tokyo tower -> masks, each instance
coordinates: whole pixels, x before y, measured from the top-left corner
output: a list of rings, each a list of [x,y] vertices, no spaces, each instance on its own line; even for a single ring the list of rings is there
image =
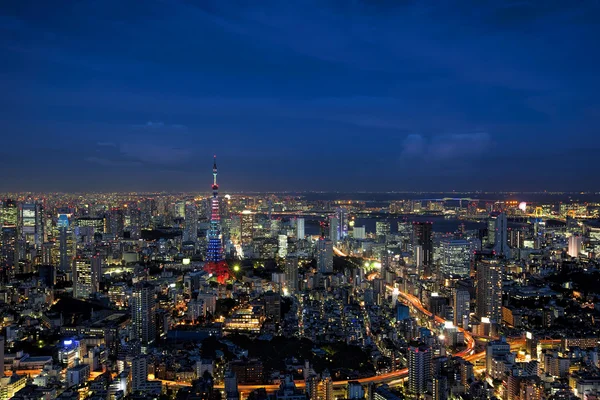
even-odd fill
[[[213,183],[212,185],[213,195],[211,199],[211,212],[210,227],[207,236],[208,241],[207,252],[205,259],[206,263],[203,270],[215,277],[218,283],[225,284],[228,279],[233,276],[223,256],[223,248],[221,228],[220,217],[220,210],[218,192],[216,155],[215,154],[213,168]]]

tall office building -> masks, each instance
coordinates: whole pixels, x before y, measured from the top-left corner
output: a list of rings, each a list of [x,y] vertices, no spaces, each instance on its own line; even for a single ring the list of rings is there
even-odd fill
[[[336,211],[336,217],[338,221],[337,236],[337,240],[341,240],[345,239],[348,235],[348,214],[346,209],[342,207],[338,207]]]
[[[99,291],[99,287],[101,275],[101,258],[97,255],[89,257],[76,257],[73,261],[73,296],[76,298],[85,299]]]
[[[278,235],[278,256],[281,258],[285,258],[287,255],[287,251],[288,239],[287,235]]]
[[[501,261],[496,259],[491,259],[487,260],[478,260],[477,265],[476,311],[477,318],[487,318],[497,323],[501,322],[502,300],[502,295],[503,265]]]
[[[319,400],[334,400],[333,391],[333,383],[332,378],[328,370],[326,370],[322,373],[321,380],[319,387]]]
[[[183,242],[196,242],[198,235],[198,216],[197,209],[195,204],[193,200],[185,203],[185,222],[183,236]]]
[[[224,376],[224,380],[225,400],[239,400],[240,396],[238,388],[238,384],[236,374],[230,370],[225,372]]]
[[[71,263],[75,255],[75,251],[76,243],[73,231],[70,225],[69,214],[62,213],[58,215],[57,224],[57,228],[59,232],[59,269],[64,272],[68,271],[71,267]]]
[[[40,248],[43,241],[43,214],[41,204],[33,202],[21,204],[19,208],[19,216],[18,221],[21,238],[31,246],[34,246]]]
[[[437,375],[432,378],[432,400],[448,400],[448,384],[446,376]]]
[[[486,371],[488,375],[490,375],[493,367],[493,359],[496,357],[500,357],[508,355],[511,351],[510,344],[506,342],[505,337],[501,337],[500,340],[488,341],[486,348]]]
[[[458,287],[455,289],[454,296],[453,308],[454,312],[454,325],[459,327],[466,328],[468,327],[470,311],[470,293],[464,288]]]
[[[255,216],[253,212],[249,210],[244,210],[240,216],[240,236],[242,244],[250,244],[252,241],[254,233],[254,220]]]
[[[426,346],[420,345],[418,346],[410,346],[408,350],[408,369],[409,377],[408,375],[409,391],[418,396],[419,396],[425,393],[427,389],[427,382],[431,376],[431,350]]]
[[[146,391],[146,384],[148,377],[148,367],[147,358],[144,356],[136,356],[131,361],[131,376],[132,392]]]
[[[285,275],[286,285],[289,293],[297,293],[299,285],[298,276],[298,256],[289,256],[286,258],[285,271]]]
[[[116,208],[112,208],[109,212],[106,219],[105,233],[111,234],[117,237],[122,237],[123,235],[125,224],[125,219],[124,215],[123,210]]]
[[[357,240],[364,240],[366,236],[366,229],[364,225],[360,227],[356,226],[353,227],[353,238]]]
[[[297,218],[296,221],[296,236],[298,240],[301,240],[305,238],[305,222],[304,218]]]
[[[582,244],[582,237],[578,235],[573,235],[569,237],[568,242],[568,255],[571,257],[578,257],[581,250]]]
[[[142,282],[135,285],[132,292],[132,296],[130,302],[131,311],[132,331],[133,336],[131,339],[136,339],[140,341],[144,347],[153,343],[156,337],[156,328],[155,321],[156,307],[154,287],[146,282]]]
[[[473,250],[473,246],[469,241],[462,239],[455,239],[445,238],[440,241],[441,270],[446,274],[451,274],[455,275],[468,276],[470,271],[470,261]]]
[[[2,200],[0,211],[0,226],[5,227],[16,227],[18,218],[18,207],[16,202],[10,199]]]
[[[340,240],[339,233],[339,220],[337,216],[331,216],[329,219],[329,237],[331,241],[335,243],[336,242]]]
[[[493,249],[496,255],[508,258],[510,257],[510,249],[508,245],[507,215],[503,213],[500,213],[490,218],[494,220],[493,246],[494,245]]]
[[[333,242],[326,238],[321,237],[317,240],[316,244],[317,258],[317,268],[320,273],[333,273]]]
[[[421,246],[423,251],[423,265],[426,267],[430,267],[432,262],[433,251],[432,228],[432,222],[413,222],[413,247],[417,246]]]
[[[389,221],[376,221],[376,235],[379,237],[385,237],[391,234],[391,226]]]
[[[180,200],[174,203],[174,212],[173,214],[175,219],[185,219],[186,211],[186,202],[182,200]]]
[[[270,318],[275,322],[281,322],[281,298],[280,294],[272,291],[267,291],[264,296],[265,306],[265,315]]]

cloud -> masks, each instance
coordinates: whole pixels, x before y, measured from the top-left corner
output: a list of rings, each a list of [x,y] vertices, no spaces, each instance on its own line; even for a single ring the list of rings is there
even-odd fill
[[[121,137],[121,141],[105,141],[95,143],[100,148],[96,151],[103,155],[99,157],[94,156],[86,158],[86,161],[105,166],[127,166],[146,165],[175,166],[190,159],[193,153],[189,145],[191,137],[186,126],[177,124],[167,124],[163,122],[149,121],[144,124],[133,125],[126,128],[126,132]]]
[[[141,164],[140,162],[132,161],[120,160],[116,160],[105,158],[91,156],[86,158],[85,160],[91,163],[96,164],[107,167],[129,167],[140,166]]]
[[[116,143],[112,142],[98,142],[97,145],[101,147],[117,147]]]
[[[157,142],[149,142],[143,139],[134,139],[128,142],[121,144],[119,148],[123,156],[146,163],[166,165],[174,165],[182,162],[190,158],[193,153],[191,149],[176,146],[168,140],[161,140]]]
[[[459,158],[470,158],[480,156],[490,149],[493,145],[491,137],[487,132],[475,132],[471,133],[452,134],[428,137],[418,134],[411,134],[407,136],[403,143],[401,158],[411,158],[422,157],[434,161],[451,160]]]

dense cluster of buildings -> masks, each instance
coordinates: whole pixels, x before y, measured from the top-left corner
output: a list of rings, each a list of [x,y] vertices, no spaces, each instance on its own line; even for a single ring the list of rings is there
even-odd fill
[[[215,161],[211,194],[4,194],[0,203],[0,318],[3,338],[0,347],[0,399],[114,399],[143,397],[223,399],[257,398],[291,400],[430,398],[436,400],[452,398],[522,400],[596,398],[600,392],[598,355],[600,296],[597,254],[600,247],[599,204],[551,201],[526,204],[507,200],[441,199],[377,201],[326,199],[304,195],[219,195]]]

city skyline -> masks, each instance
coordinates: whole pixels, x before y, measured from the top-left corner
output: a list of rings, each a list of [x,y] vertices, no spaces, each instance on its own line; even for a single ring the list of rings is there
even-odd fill
[[[0,103],[0,129],[4,134],[2,191],[193,191],[202,186],[205,160],[218,153],[229,191],[364,190],[398,191],[505,190],[516,191],[593,190],[596,179],[590,165],[600,145],[596,132],[599,120],[597,94],[600,82],[593,68],[599,59],[592,38],[598,36],[598,3],[542,4],[531,2],[442,4],[429,8],[418,2],[381,2],[357,1],[348,3],[303,1],[291,3],[269,2],[254,6],[233,2],[145,2],[143,6],[104,1],[101,7],[93,2],[14,2],[0,7],[0,53],[5,61],[0,68],[0,83],[6,94]]]

